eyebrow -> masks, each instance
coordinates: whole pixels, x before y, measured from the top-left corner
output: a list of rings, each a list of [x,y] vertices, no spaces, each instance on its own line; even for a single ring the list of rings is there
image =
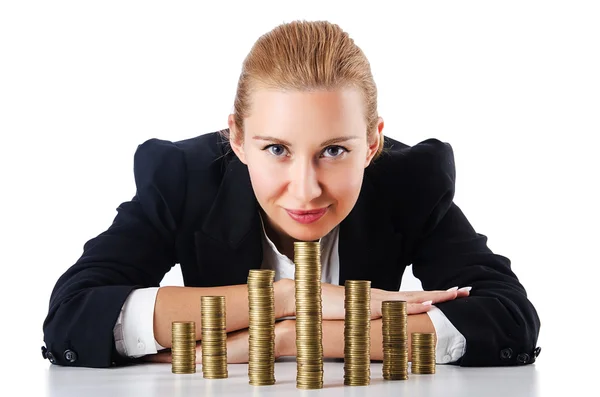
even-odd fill
[[[337,143],[348,141],[348,140],[359,139],[359,136],[344,136],[340,137],[333,138],[325,141],[321,144],[322,147]],[[269,136],[253,136],[253,139],[257,140],[261,140],[273,142],[291,147],[293,145],[289,142],[284,140]]]

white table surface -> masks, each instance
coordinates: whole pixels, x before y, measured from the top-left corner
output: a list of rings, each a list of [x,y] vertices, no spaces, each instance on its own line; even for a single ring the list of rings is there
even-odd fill
[[[51,365],[45,371],[46,378],[45,391],[47,396],[79,396],[94,397],[141,396],[145,397],[166,396],[174,397],[183,396],[273,396],[277,395],[322,396],[408,396],[412,397],[427,396],[459,397],[472,396],[532,397],[541,395],[536,364],[516,367],[497,367],[469,368],[438,364],[435,375],[414,375],[409,373],[409,379],[404,381],[384,381],[381,375],[382,363],[371,363],[371,382],[370,386],[354,387],[343,385],[343,361],[325,361],[324,366],[324,388],[317,390],[302,390],[296,388],[296,364],[293,357],[276,362],[275,370],[276,384],[271,386],[252,386],[248,384],[247,364],[228,364],[229,378],[217,380],[204,379],[199,364],[195,374],[181,375],[171,374],[171,364],[144,364],[106,369],[76,368]]]

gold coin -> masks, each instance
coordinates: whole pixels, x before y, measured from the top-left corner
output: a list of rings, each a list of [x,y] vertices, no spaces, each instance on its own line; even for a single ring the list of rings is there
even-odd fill
[[[190,374],[196,372],[196,366],[195,362],[196,356],[196,341],[195,322],[191,321],[176,321],[172,323],[172,372],[178,374]]]
[[[344,350],[344,384],[350,386],[367,386],[370,382],[370,281],[366,280],[347,280],[345,283],[345,295]]]
[[[296,313],[297,383],[297,387],[304,389],[314,389],[323,387],[323,362],[322,329],[321,271],[320,254],[320,244],[316,242],[294,242],[294,248]]]
[[[384,301],[382,304],[382,319],[383,349],[384,357],[382,371],[385,380],[404,380],[408,379],[408,351],[407,322],[406,301]]]
[[[418,374],[434,374],[436,365],[435,358],[435,333],[412,333],[411,336],[412,345],[411,368],[411,373]]]
[[[275,383],[274,372],[274,325],[275,321],[274,308],[274,292],[273,285],[274,271],[270,270],[250,270],[248,278],[249,320],[249,354],[248,369],[249,383],[256,386],[267,385],[271,385]]]

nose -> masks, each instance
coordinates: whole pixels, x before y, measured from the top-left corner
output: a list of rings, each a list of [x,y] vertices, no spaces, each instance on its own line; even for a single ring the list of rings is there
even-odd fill
[[[294,163],[290,169],[289,181],[289,193],[300,203],[308,203],[322,194],[322,189],[319,182],[317,169],[310,159],[299,160]]]

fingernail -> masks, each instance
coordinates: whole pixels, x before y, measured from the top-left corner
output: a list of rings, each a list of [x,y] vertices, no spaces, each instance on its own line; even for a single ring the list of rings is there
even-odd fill
[[[427,306],[432,304],[432,300],[430,300],[428,301],[422,302],[422,306],[423,305]]]
[[[460,292],[468,292],[473,288],[470,286],[466,286],[468,287],[463,287],[458,290]]]
[[[454,291],[458,290],[458,286],[453,287],[446,290],[448,291]]]

